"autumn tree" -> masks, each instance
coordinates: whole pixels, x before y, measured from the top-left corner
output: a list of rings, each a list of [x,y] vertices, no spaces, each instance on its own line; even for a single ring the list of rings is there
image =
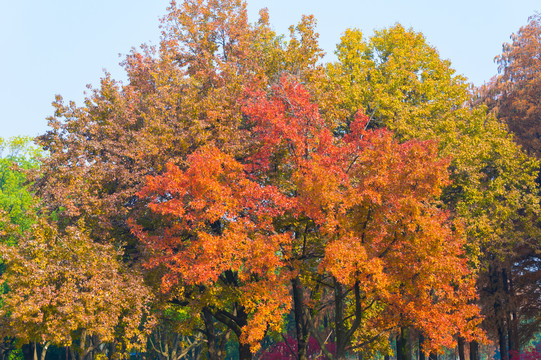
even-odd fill
[[[503,44],[503,53],[495,59],[499,66],[498,71],[501,73],[479,89],[480,100],[492,110],[500,121],[507,124],[514,136],[514,140],[528,153],[539,158],[540,154],[540,140],[539,121],[541,113],[538,101],[541,83],[541,18],[539,14],[529,17],[529,23],[511,36],[512,42]],[[540,312],[538,297],[539,277],[539,254],[541,247],[536,237],[529,241],[520,243],[508,251],[507,256],[491,267],[491,271],[484,279],[484,291],[496,306],[486,308],[487,317],[486,322],[499,340],[501,353],[511,352],[519,353],[521,349],[535,333],[539,325],[538,319]]]
[[[539,158],[541,154],[541,131],[539,127],[541,116],[541,112],[538,100],[541,93],[541,15],[537,14],[530,17],[527,25],[520,28],[517,33],[511,35],[511,43],[503,43],[502,54],[494,59],[499,65],[498,69],[499,75],[481,88],[482,99],[489,107],[497,112],[497,117],[508,125],[510,131],[514,133],[516,141],[530,154]]]
[[[278,330],[283,316],[290,308],[287,285],[288,272],[284,270],[279,254],[282,247],[287,247],[289,236],[273,232],[272,221],[282,210],[283,197],[271,187],[261,187],[246,177],[241,164],[214,147],[204,147],[188,157],[188,168],[186,173],[171,164],[164,175],[148,179],[147,186],[141,191],[141,196],[150,196],[152,200],[149,208],[169,219],[156,233],[145,233],[141,227],[135,227],[135,231],[154,253],[148,266],[165,266],[166,270],[161,286],[166,290],[180,283],[209,287],[214,296],[207,305],[218,319],[225,317],[224,322],[230,326],[241,342],[256,350],[268,327]],[[250,347],[240,346],[240,359],[251,358]],[[224,307],[230,299],[234,299],[235,311],[231,314],[227,314]],[[164,202],[164,195],[171,199]]]
[[[51,153],[45,160],[37,186],[39,193],[51,211],[63,210],[58,213],[60,223],[71,224],[83,217],[92,236],[98,238],[104,234],[106,238],[133,243],[126,220],[137,211],[139,204],[135,195],[141,188],[146,175],[163,172],[168,161],[183,165],[187,156],[201,146],[210,144],[228,153],[242,156],[245,132],[239,100],[246,84],[264,79],[264,83],[283,71],[297,72],[302,78],[311,79],[323,70],[315,63],[322,56],[320,48],[314,48],[318,35],[313,31],[314,19],[307,17],[291,30],[293,38],[285,43],[269,29],[267,13],[262,12],[260,21],[254,25],[247,24],[246,5],[241,0],[219,1],[201,1],[172,2],[164,21],[164,34],[159,49],[144,47],[141,52],[135,50],[127,56],[124,65],[128,74],[128,83],[122,86],[107,75],[102,81],[100,88],[93,91],[82,108],[73,103],[65,104],[59,96],[55,102],[55,116],[50,118],[50,131],[38,138],[38,143]]]
[[[3,305],[0,311],[2,335],[16,337],[20,344],[37,343],[42,345],[40,359],[44,360],[49,345],[71,347],[73,359],[87,360],[92,352],[107,352],[109,357],[115,357],[117,353],[125,353],[133,348],[144,346],[145,337],[142,323],[149,298],[146,288],[141,286],[136,273],[125,268],[119,261],[121,254],[112,245],[89,242],[88,234],[80,230],[83,226],[67,228],[63,235],[43,218],[33,225],[31,230],[20,236],[16,246],[2,245],[0,250],[7,267],[1,279],[9,287],[9,292],[2,297]]]
[[[447,161],[436,158],[436,143],[412,141],[400,145],[387,130],[366,130],[368,117],[361,114],[352,122],[347,134],[336,137],[305,89],[297,82],[283,77],[267,98],[266,91],[251,89],[244,110],[252,123],[253,145],[251,155],[241,163],[213,147],[202,148],[189,157],[186,170],[170,165],[163,175],[150,178],[140,195],[151,199],[150,210],[167,218],[162,227],[151,231],[135,226],[135,231],[153,252],[149,265],[167,267],[162,286],[167,288],[179,282],[220,289],[230,276],[234,279],[247,320],[243,325],[241,340],[256,349],[267,329],[279,329],[283,315],[293,303],[297,332],[298,357],[305,359],[308,333],[320,337],[311,317],[311,310],[303,296],[311,279],[316,279],[322,273],[330,277],[334,291],[333,304],[336,353],[332,355],[321,342],[321,348],[328,357],[341,359],[365,342],[370,343],[403,323],[414,324],[430,333],[434,346],[451,343],[454,333],[473,334],[470,321],[476,318],[476,307],[467,304],[475,295],[471,278],[461,249],[462,239],[446,213],[437,208],[435,200],[446,181]],[[449,326],[440,326],[442,317]],[[293,299],[288,298],[290,286]],[[407,320],[400,314],[409,314]]]
[[[128,227],[130,217],[152,228],[154,218],[145,213],[145,202],[135,195],[142,189],[146,175],[158,175],[166,170],[167,161],[185,168],[188,156],[202,147],[211,146],[232,156],[247,156],[247,130],[239,99],[248,83],[259,83],[263,88],[284,72],[295,73],[322,99],[327,95],[319,84],[324,82],[324,68],[317,63],[322,56],[314,29],[316,21],[311,17],[303,17],[298,25],[290,27],[290,40],[277,36],[270,28],[266,11],[261,11],[261,19],[255,24],[248,24],[245,2],[240,0],[199,0],[195,1],[172,2],[163,21],[163,36],[158,48],[143,47],[130,53],[123,63],[128,76],[127,84],[116,83],[107,73],[98,89],[93,90],[80,108],[73,103],[65,104],[60,96],[54,103],[55,115],[49,119],[50,130],[38,138],[39,144],[49,151],[50,156],[44,161],[37,184],[38,191],[49,211],[57,213],[60,230],[84,220],[89,241],[113,244],[124,249],[126,263],[137,263],[147,257]],[[187,295],[194,314],[202,314],[213,295],[204,288],[193,288],[189,294],[170,289],[168,301],[184,304]],[[234,299],[228,299],[229,314],[238,313]],[[239,327],[215,312],[211,316],[211,322],[218,316],[238,331]],[[160,269],[147,273],[147,280],[152,281]]]
[[[419,196],[418,200],[425,204],[435,197],[446,182],[445,161],[435,159],[435,143],[419,143],[412,141],[400,145],[392,140],[392,134],[385,131],[367,131],[369,118],[358,114],[343,137],[333,138],[331,130],[317,111],[317,107],[309,103],[307,94],[293,84],[282,84],[268,102],[259,95],[248,108],[248,112],[256,121],[263,136],[261,153],[269,160],[285,156],[283,168],[278,170],[279,175],[291,171],[291,178],[286,182],[288,191],[295,190],[298,209],[295,220],[306,225],[299,237],[312,238],[315,244],[307,248],[299,241],[296,262],[304,262],[303,257],[317,256],[318,247],[324,251],[319,270],[324,266],[333,277],[335,333],[338,358],[344,356],[346,349],[374,341],[385,333],[385,320],[389,327],[396,326],[398,318],[382,320],[381,314],[375,309],[384,307],[388,310],[397,305],[395,299],[385,298],[385,283],[400,287],[400,274],[402,270],[413,289],[420,284],[411,285],[411,274],[408,269],[393,271],[395,265],[414,261],[394,257],[407,256],[407,250],[400,248],[413,239],[422,239],[434,245],[438,236],[446,236],[445,216],[441,217],[430,211],[416,219],[413,213],[418,215],[425,210],[411,210],[414,202],[409,196]],[[416,320],[411,310],[406,311],[398,306],[390,314],[412,313],[411,321],[425,322],[428,317],[420,314]],[[409,221],[427,226],[431,220],[438,224],[431,235]],[[421,264],[417,276],[425,271],[429,274],[439,273],[436,269],[420,269],[430,264]],[[460,252],[455,248],[449,251],[456,264],[464,261],[456,258]],[[452,275],[456,279],[467,274],[467,270],[461,275],[456,267]],[[416,173],[413,169],[430,169],[434,172]],[[412,251],[418,256],[422,250],[414,245]],[[410,297],[422,302],[423,295],[417,294]],[[449,243],[459,244],[461,239],[448,239]],[[449,309],[441,310],[440,315],[453,313]],[[437,280],[445,283],[445,276],[436,276]],[[447,341],[441,333],[437,341]],[[353,310],[345,308],[353,302]],[[430,165],[415,162],[429,161]],[[386,226],[399,226],[392,230]],[[473,296],[464,292],[465,298]],[[400,207],[407,203],[407,210]],[[439,282],[434,288],[442,286]]]
[[[488,272],[490,263],[506,258],[512,248],[519,248],[537,236],[534,224],[538,215],[538,202],[535,180],[536,162],[525,155],[514,143],[505,126],[500,123],[481,106],[471,108],[468,104],[472,97],[465,78],[455,74],[448,61],[440,59],[436,49],[429,45],[421,34],[398,25],[375,33],[366,41],[359,30],[347,30],[337,48],[338,63],[328,65],[328,72],[334,82],[341,86],[345,94],[341,106],[353,115],[358,109],[364,109],[372,116],[375,126],[388,126],[401,141],[414,138],[423,139],[438,139],[439,156],[450,156],[452,160],[449,167],[452,182],[444,189],[441,197],[447,208],[457,212],[465,221],[468,240],[466,247],[472,266],[481,271]],[[475,342],[471,352],[476,353]]]

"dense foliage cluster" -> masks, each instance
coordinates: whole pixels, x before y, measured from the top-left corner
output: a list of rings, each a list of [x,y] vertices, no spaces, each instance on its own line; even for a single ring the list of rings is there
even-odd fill
[[[540,284],[539,197],[536,181],[539,163],[514,142],[507,125],[530,154],[537,154],[523,134],[531,134],[537,114],[535,102],[540,76],[539,17],[535,17],[505,47],[499,60],[503,75],[475,94],[421,34],[398,25],[376,32],[368,39],[357,29],[346,30],[337,47],[337,62],[323,64],[313,17],[306,16],[285,36],[274,34],[265,9],[256,23],[249,24],[244,0],[190,0],[171,4],[163,21],[161,45],[133,50],[123,61],[129,79],[124,85],[106,75],[81,107],[57,97],[49,131],[35,139],[43,154],[22,138],[0,143],[0,168],[0,229],[3,287],[0,306],[1,359],[17,356],[45,360],[52,354],[74,360],[135,357],[164,360],[197,359],[344,359],[352,356],[432,359],[455,347],[461,359],[479,360],[480,353],[496,342],[502,359],[526,357],[537,350],[521,353],[538,332]]]

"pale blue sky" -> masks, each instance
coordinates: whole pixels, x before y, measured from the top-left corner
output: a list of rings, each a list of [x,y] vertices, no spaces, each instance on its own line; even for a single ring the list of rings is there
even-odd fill
[[[47,131],[46,117],[52,114],[53,110],[50,104],[56,94],[61,94],[65,100],[73,100],[81,105],[87,84],[98,84],[105,68],[117,79],[124,79],[123,69],[117,64],[122,60],[119,56],[144,43],[156,44],[159,40],[159,18],[165,14],[168,0],[0,0],[0,66],[2,73],[0,92],[0,137],[23,135],[35,136]],[[478,1],[474,0],[439,1],[409,0],[336,0],[332,1],[308,0],[248,0],[249,19],[255,22],[259,8],[269,7],[271,23],[277,32],[286,33],[288,26],[298,22],[302,14],[314,14],[318,21],[321,45],[326,52],[328,62],[334,59],[333,53],[341,35],[346,28],[357,27],[368,37],[373,30],[390,26],[397,22],[424,33],[429,42],[439,50],[441,57],[450,59],[454,68],[477,85],[489,80],[498,70],[492,59],[500,53],[502,43],[508,41],[511,34],[527,23],[527,17],[541,10],[541,0]]]

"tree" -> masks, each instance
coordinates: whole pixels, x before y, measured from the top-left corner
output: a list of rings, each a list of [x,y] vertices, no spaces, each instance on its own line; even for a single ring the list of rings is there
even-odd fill
[[[49,119],[50,130],[38,138],[39,144],[49,151],[50,156],[44,161],[36,187],[48,210],[57,214],[60,231],[83,220],[91,241],[108,242],[124,249],[126,262],[145,261],[145,254],[128,226],[128,219],[133,218],[149,228],[155,219],[146,213],[146,202],[135,196],[143,187],[146,176],[164,173],[168,161],[184,168],[188,156],[204,146],[210,146],[232,156],[245,157],[249,138],[240,102],[246,85],[252,83],[268,84],[283,72],[294,72],[309,85],[315,94],[325,95],[316,84],[324,82],[323,66],[316,64],[323,54],[317,45],[317,34],[314,30],[315,20],[305,16],[297,26],[291,28],[291,39],[287,42],[270,30],[267,13],[262,10],[260,22],[248,25],[245,2],[240,0],[172,2],[163,22],[163,38],[158,48],[143,47],[130,53],[123,62],[129,81],[123,85],[106,76],[80,108],[73,103],[65,104],[60,96],[55,102],[55,116]],[[187,294],[172,289],[165,301],[185,304]],[[193,288],[188,297],[208,299],[214,297],[202,288]],[[201,313],[205,307],[205,301],[191,304],[194,314]],[[238,310],[234,301],[227,304],[230,315]],[[215,312],[211,317],[218,316],[238,331],[239,327]],[[160,269],[145,274],[152,279]]]
[[[440,59],[435,49],[429,45],[421,34],[397,25],[391,28],[376,32],[368,41],[364,40],[361,32],[348,29],[337,48],[338,62],[328,66],[329,75],[346,93],[341,105],[351,114],[360,109],[365,109],[373,117],[375,126],[388,126],[401,141],[412,138],[425,139],[438,139],[440,156],[450,156],[452,160],[449,167],[452,182],[444,189],[441,198],[447,208],[455,211],[465,222],[468,241],[466,246],[471,266],[478,271],[488,272],[490,263],[499,263],[509,255],[513,248],[519,248],[537,238],[535,225],[539,210],[535,177],[537,162],[527,157],[513,142],[505,126],[500,123],[481,106],[471,107],[467,104],[472,98],[464,78],[455,74],[449,62]]]
[[[67,228],[64,235],[43,219],[34,224],[32,229],[18,239],[17,246],[2,245],[0,250],[7,267],[2,279],[10,289],[3,297],[3,306],[0,310],[2,335],[16,337],[21,344],[34,342],[42,344],[41,360],[45,360],[48,345],[71,346],[74,355],[81,360],[89,359],[91,352],[108,352],[111,358],[116,351],[126,352],[138,346],[144,346],[145,336],[141,326],[149,298],[146,288],[140,286],[137,273],[123,267],[119,260],[121,254],[112,245],[92,243],[88,238],[88,234],[80,230],[83,226]],[[108,343],[109,347],[101,346]]]
[[[226,280],[219,282],[220,277],[234,277],[242,305],[249,319],[243,326],[241,339],[256,348],[267,328],[280,329],[282,316],[290,307],[287,285],[297,286],[302,297],[304,276],[316,278],[318,273],[330,275],[338,292],[334,297],[336,355],[332,355],[321,346],[326,355],[341,359],[359,343],[357,337],[375,328],[384,334],[404,322],[413,323],[435,335],[430,340],[436,345],[449,343],[455,332],[471,335],[470,320],[476,318],[476,307],[467,304],[474,296],[473,283],[461,252],[462,238],[455,232],[447,214],[438,208],[434,200],[446,182],[446,161],[437,159],[435,143],[411,141],[400,145],[386,130],[366,130],[368,118],[360,114],[351,124],[348,134],[335,138],[305,89],[298,83],[283,77],[269,95],[258,89],[250,91],[244,111],[253,124],[254,148],[252,155],[242,163],[212,147],[200,149],[190,156],[185,171],[171,164],[163,175],[149,178],[140,195],[151,199],[150,210],[167,218],[162,227],[149,232],[135,225],[135,230],[153,252],[149,265],[155,267],[164,264],[167,270],[162,285],[167,288],[180,282],[219,289]],[[313,328],[306,302],[293,299],[298,326],[305,327],[317,338],[320,334]],[[346,294],[349,290],[354,295],[353,315],[346,316]],[[382,309],[367,320],[366,315],[375,303]],[[308,338],[300,341],[307,331],[297,335],[297,345],[306,347]],[[397,314],[412,314],[407,320]],[[444,317],[446,326],[437,321]]]
[[[11,223],[21,226],[21,231],[29,230],[31,223],[31,219],[27,213],[33,209],[35,202],[31,193],[28,188],[28,182],[26,172],[37,169],[41,155],[41,151],[33,146],[29,137],[13,137],[15,138],[5,139],[0,138],[0,208],[7,212]]]
[[[288,238],[286,234],[273,233],[272,220],[281,210],[285,201],[275,189],[261,186],[245,177],[242,165],[215,147],[204,147],[189,156],[187,160],[188,167],[186,172],[171,164],[164,175],[149,179],[140,196],[145,197],[150,196],[152,200],[149,206],[156,213],[167,216],[164,227],[148,237],[139,226],[134,230],[153,252],[149,265],[153,267],[164,266],[167,270],[161,286],[167,291],[180,282],[189,285],[199,285],[211,287],[210,292],[216,294],[206,305],[216,309],[215,316],[225,315],[221,306],[227,298],[233,298],[237,307],[236,315],[228,315],[234,323],[231,327],[242,343],[247,343],[256,351],[268,327],[275,330],[280,330],[282,316],[288,311],[290,306],[287,288],[284,284],[287,274],[278,255],[283,247],[288,247]],[[239,354],[243,359],[250,356],[249,352]],[[228,287],[233,287],[235,291],[227,292]]]
[[[541,111],[538,101],[541,91],[541,15],[537,14],[529,17],[529,23],[523,27],[515,34],[511,35],[512,42],[503,44],[502,54],[496,57],[495,61],[499,64],[498,70],[500,75],[491,80],[491,82],[480,89],[482,99],[490,108],[495,110],[498,118],[507,124],[510,131],[514,133],[516,141],[531,155],[539,158],[541,154],[541,131],[540,127]]]
[[[514,135],[514,139],[529,154],[538,158],[541,156],[540,128],[541,111],[538,102],[541,84],[541,16],[537,14],[529,18],[529,23],[511,36],[512,42],[503,44],[503,53],[495,59],[499,66],[498,71],[501,73],[479,89],[480,101],[484,102],[495,114],[500,121],[507,124]],[[491,267],[491,273],[485,279],[485,290],[496,305],[493,310],[488,306],[486,322],[499,339],[501,353],[511,352],[518,353],[535,333],[539,324],[537,320],[541,311],[537,300],[539,283],[539,251],[541,251],[539,242],[535,236],[529,241],[519,242],[509,250],[506,257]]]
[[[387,351],[386,335],[414,326],[426,330],[427,345],[448,344],[457,331],[467,338],[475,338],[470,326],[477,320],[469,274],[460,248],[463,241],[455,214],[463,215],[468,241],[465,246],[469,261],[476,266],[480,249],[490,254],[505,254],[509,246],[532,238],[537,203],[531,170],[536,166],[514,147],[503,127],[482,109],[469,109],[466,81],[456,75],[419,34],[397,27],[377,33],[369,44],[355,31],[347,32],[339,49],[340,62],[323,69],[313,17],[303,17],[298,25],[291,27],[288,41],[272,32],[265,10],[257,24],[248,24],[244,0],[197,0],[172,3],[163,21],[163,37],[158,47],[131,51],[124,62],[129,82],[121,84],[106,76],[81,107],[55,100],[55,116],[50,119],[51,130],[37,139],[50,154],[41,167],[35,188],[57,220],[58,239],[68,239],[79,233],[92,254],[110,247],[123,255],[113,257],[120,272],[146,264],[143,277],[161,290],[153,310],[177,305],[193,316],[183,323],[182,334],[190,327],[205,335],[209,359],[217,358],[217,333],[237,335],[241,359],[249,358],[269,329],[280,331],[283,316],[292,306],[296,322],[298,357],[305,357],[310,335],[320,340],[322,352],[327,349],[318,324],[334,319],[338,358],[355,349]],[[435,327],[432,321],[437,315],[447,320],[447,326]],[[433,262],[438,253],[449,260],[436,266]],[[418,265],[417,273],[396,261]],[[174,343],[181,338],[159,337],[161,341]],[[430,304],[436,307],[433,314],[421,310]],[[136,287],[143,288],[142,277],[135,276]],[[364,108],[372,120],[356,113]],[[394,133],[374,129],[387,125]],[[454,182],[447,183],[446,166]],[[406,310],[416,316],[397,315]],[[448,267],[454,261],[460,265],[455,269]],[[220,331],[212,330],[218,320]]]

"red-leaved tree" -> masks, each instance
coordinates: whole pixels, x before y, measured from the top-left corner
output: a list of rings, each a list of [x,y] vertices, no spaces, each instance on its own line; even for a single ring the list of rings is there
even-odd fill
[[[476,336],[473,329],[478,320],[478,308],[469,304],[475,296],[474,283],[463,254],[464,239],[460,230],[460,224],[439,208],[437,199],[448,180],[446,159],[438,159],[436,143],[415,141],[398,143],[387,130],[368,130],[369,118],[359,113],[343,134],[334,133],[302,85],[285,76],[268,92],[257,89],[248,89],[244,112],[249,119],[252,142],[248,157],[236,159],[211,146],[201,148],[189,157],[185,169],[170,164],[163,175],[149,178],[140,196],[151,199],[149,207],[153,214],[164,217],[161,227],[149,229],[134,225],[133,230],[146,244],[151,253],[148,267],[165,267],[162,283],[163,291],[181,285],[204,287],[208,294],[216,294],[236,304],[235,319],[240,342],[249,344],[254,352],[267,330],[280,330],[283,315],[294,305],[298,357],[305,358],[310,333],[316,338],[327,358],[344,358],[346,354],[384,339],[401,327],[416,327],[427,334],[427,349],[452,344],[454,335],[459,333],[468,338]],[[332,313],[336,350],[333,354],[324,347],[325,337],[315,324],[317,317]],[[201,296],[218,317],[230,303]],[[311,289],[316,281],[330,289],[330,307],[318,302],[324,292]],[[248,352],[240,358],[250,358]]]

